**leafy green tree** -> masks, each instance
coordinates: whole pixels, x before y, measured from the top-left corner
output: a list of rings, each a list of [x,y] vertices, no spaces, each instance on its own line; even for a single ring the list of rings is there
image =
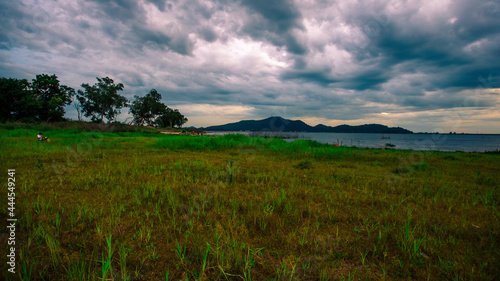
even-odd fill
[[[0,121],[16,120],[30,118],[35,109],[35,105],[34,100],[29,89],[29,82],[25,79],[20,79],[6,78],[2,77],[0,80],[0,105]]]
[[[172,128],[176,126],[180,127],[188,121],[189,120],[183,116],[177,109],[172,109],[167,107],[162,114],[156,119],[156,123],[161,126],[164,127],[168,126]]]
[[[124,87],[123,83],[114,84],[114,81],[108,77],[104,78],[96,78],[99,82],[91,86],[86,83],[81,85],[84,89],[84,91],[78,89],[78,99],[81,105],[81,110],[85,117],[91,117],[91,121],[102,123],[105,117],[110,123],[120,113],[120,109],[128,106],[128,100],[124,97],[118,94],[118,91],[122,91]]]
[[[5,120],[42,121],[58,121],[62,120],[65,113],[65,106],[71,104],[71,99],[75,93],[74,89],[65,85],[61,85],[56,75],[39,74],[30,83],[25,79],[0,78],[0,102],[2,105],[2,110],[0,110],[0,119]]]
[[[144,125],[145,122],[148,125],[153,125],[156,118],[165,112],[167,107],[161,102],[161,96],[154,88],[150,92],[143,97],[135,96],[135,101],[133,101],[130,108],[130,112],[133,116],[133,122],[138,125]]]
[[[36,76],[36,79],[33,79],[30,85],[34,100],[36,109],[33,113],[35,118],[42,121],[58,121],[62,120],[65,113],[65,106],[71,104],[72,98],[75,94],[74,89],[65,85],[61,85],[56,75],[41,74]]]

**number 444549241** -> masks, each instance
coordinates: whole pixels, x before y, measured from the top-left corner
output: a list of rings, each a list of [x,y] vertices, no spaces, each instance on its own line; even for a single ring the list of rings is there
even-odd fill
[[[8,191],[9,189],[8,198],[9,203],[8,201],[9,209],[8,207],[10,217],[14,217],[14,213],[15,207],[14,208],[15,202],[14,203],[15,199],[15,170],[13,169],[9,169],[8,172]]]

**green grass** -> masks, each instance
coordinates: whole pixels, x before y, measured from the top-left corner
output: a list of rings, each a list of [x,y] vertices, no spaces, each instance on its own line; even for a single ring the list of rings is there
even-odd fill
[[[303,140],[289,142],[279,139],[229,135],[218,137],[164,135],[151,132],[95,132],[72,128],[45,128],[44,132],[52,142],[36,142],[37,126],[10,125],[1,127],[0,152],[4,195],[7,189],[6,169],[16,169],[16,244],[17,264],[15,276],[7,272],[7,263],[2,263],[1,269],[5,280],[365,280],[496,280],[500,274],[499,175],[500,155],[365,149],[330,146]],[[0,212],[4,223],[7,218],[6,207]],[[2,246],[7,247],[7,235],[2,235]],[[7,206],[7,195],[1,197],[3,206]]]

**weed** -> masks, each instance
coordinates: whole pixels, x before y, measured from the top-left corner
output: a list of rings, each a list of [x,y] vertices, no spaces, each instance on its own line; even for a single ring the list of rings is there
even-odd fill
[[[119,254],[120,267],[121,271],[121,276],[122,280],[130,280],[129,274],[127,268],[127,263],[128,249],[124,246],[126,245],[122,245],[122,247],[120,247]]]
[[[186,245],[181,245],[177,240],[176,243],[176,247],[175,252],[180,260],[181,264],[184,265],[184,261],[186,256]]]
[[[110,234],[106,236],[106,241],[108,248],[108,255],[102,257],[102,262],[101,260],[102,266],[102,280],[106,280],[109,273],[112,277],[113,276],[111,264],[112,260],[113,249],[112,248],[112,235]]]

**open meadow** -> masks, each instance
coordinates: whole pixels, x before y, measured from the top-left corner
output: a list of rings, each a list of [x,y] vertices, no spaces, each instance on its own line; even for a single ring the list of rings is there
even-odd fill
[[[8,169],[15,169],[15,247],[16,261],[15,274],[11,273],[4,253],[1,267],[3,280],[487,280],[497,280],[500,276],[500,188],[500,153],[429,152],[336,147],[305,140],[289,142],[279,139],[233,135],[214,137],[158,134],[154,132],[87,132],[77,128],[38,128],[34,125],[24,127],[0,126],[0,152],[3,190],[1,198],[2,246],[9,252],[8,237]],[[40,129],[51,142],[35,141]]]

